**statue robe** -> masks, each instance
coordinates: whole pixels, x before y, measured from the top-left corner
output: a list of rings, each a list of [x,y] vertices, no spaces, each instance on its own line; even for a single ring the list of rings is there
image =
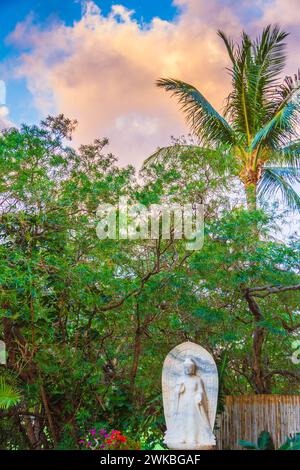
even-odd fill
[[[200,378],[195,375],[189,376],[185,375],[177,384],[177,394],[175,408],[175,414],[170,429],[167,429],[165,436],[165,442],[169,445],[173,443],[178,444],[182,444],[194,446],[215,446],[215,438],[210,425],[205,408],[204,391]]]

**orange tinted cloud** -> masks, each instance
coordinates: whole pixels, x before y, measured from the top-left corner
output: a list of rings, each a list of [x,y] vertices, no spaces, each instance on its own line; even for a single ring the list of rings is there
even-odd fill
[[[36,107],[44,114],[63,112],[69,117],[78,119],[79,125],[76,135],[76,142],[87,142],[96,137],[107,136],[111,143],[111,150],[119,157],[121,164],[132,163],[138,165],[159,146],[169,144],[171,135],[178,136],[188,131],[177,105],[167,94],[154,86],[155,79],[162,76],[175,77],[196,85],[216,107],[220,108],[229,89],[229,79],[224,68],[229,64],[223,44],[216,34],[218,28],[224,29],[229,34],[238,35],[242,29],[240,7],[233,7],[237,2],[210,0],[174,0],[174,4],[184,8],[172,22],[154,18],[150,24],[142,25],[133,19],[132,12],[120,5],[114,5],[109,16],[103,16],[99,8],[91,1],[86,2],[82,19],[70,26],[60,23],[54,24],[45,31],[32,26],[30,19],[16,27],[10,38],[16,45],[30,45],[30,52],[23,54],[15,72],[19,77],[25,77]],[[251,3],[244,1],[239,4],[246,7]],[[264,3],[256,0],[257,5]]]
[[[219,107],[228,85],[228,79],[224,70],[226,63],[226,54],[213,26],[207,22],[206,2],[197,1],[197,10],[199,15],[195,18],[192,6],[173,21],[164,21],[155,17],[150,24],[142,26],[132,18],[132,13],[120,5],[113,6],[110,14],[105,17],[94,3],[88,2],[81,20],[70,26],[55,24],[48,30],[40,31],[28,21],[17,26],[9,39],[17,45],[26,44],[30,46],[30,53],[23,54],[15,72],[18,76],[25,77],[36,107],[43,113],[63,112],[67,115],[78,119],[79,125],[76,137],[77,142],[86,142],[97,136],[108,136],[111,142],[111,148],[124,164],[128,162],[139,164],[159,146],[169,144],[171,134],[176,136],[188,132],[183,119],[174,101],[162,91],[153,86],[159,76],[177,77],[197,85]],[[225,21],[227,30],[234,30],[239,27],[237,20],[229,13]]]

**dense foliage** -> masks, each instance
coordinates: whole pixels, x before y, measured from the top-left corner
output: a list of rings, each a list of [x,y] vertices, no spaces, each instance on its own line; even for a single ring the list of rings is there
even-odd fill
[[[262,431],[258,437],[257,443],[254,443],[246,441],[240,441],[239,443],[244,449],[249,450],[275,450],[275,446],[272,437],[270,433],[266,431]],[[300,450],[300,434],[296,433],[294,437],[287,437],[286,440],[277,450]]]
[[[8,355],[6,366],[1,365],[1,398],[6,404],[1,411],[0,448],[76,448],[88,429],[118,429],[137,445],[152,446],[161,441],[164,428],[160,381],[161,367],[165,356],[173,346],[187,339],[200,343],[212,353],[218,366],[221,380],[221,397],[225,394],[282,392],[295,394],[299,386],[299,369],[290,359],[293,341],[299,336],[299,242],[292,240],[284,244],[277,240],[276,221],[272,215],[259,210],[248,212],[233,196],[233,188],[239,189],[234,158],[221,161],[213,152],[199,149],[183,152],[171,162],[154,164],[137,179],[132,167],[118,168],[115,157],[105,154],[106,140],[97,140],[76,150],[65,145],[76,124],[62,116],[48,118],[41,125],[8,130],[0,138],[0,189],[1,195],[0,242],[0,338],[5,341]],[[205,204],[205,239],[202,251],[187,251],[185,240],[99,240],[96,235],[97,207],[102,202],[116,204],[121,194],[141,203],[201,202]],[[13,401],[8,404],[9,392]]]

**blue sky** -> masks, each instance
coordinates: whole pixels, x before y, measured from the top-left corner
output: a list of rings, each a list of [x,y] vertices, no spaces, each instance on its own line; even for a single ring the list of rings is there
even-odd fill
[[[82,8],[81,1],[75,0],[1,0],[0,29],[0,62],[12,63],[18,59],[19,50],[17,50],[11,45],[7,39],[9,35],[15,28],[17,24],[23,22],[28,15],[32,15],[34,23],[39,25],[39,28],[46,28],[54,21],[61,20],[67,25],[71,25],[80,19]],[[30,122],[36,122],[41,116],[32,103],[32,98],[26,87],[26,83],[24,79],[15,79],[7,77],[0,64],[0,79],[4,79],[6,83],[6,101],[10,111],[10,115],[14,122],[18,124],[25,121]],[[108,14],[112,5],[120,3],[126,7],[135,11],[134,17],[140,21],[148,22],[155,16],[170,20],[176,15],[177,11],[170,0],[161,0],[157,1],[147,0],[142,1],[138,0],[119,0],[114,1],[106,0],[95,0],[94,2],[100,7],[104,15]]]
[[[74,20],[78,20],[81,15],[81,1],[75,0],[1,0],[0,32],[1,36],[1,54],[5,53],[7,49],[3,45],[3,41],[7,35],[13,30],[17,22],[23,21],[28,14],[33,12],[38,23],[47,23],[50,17],[55,17],[59,18],[68,24],[72,24]],[[158,16],[165,19],[169,19],[173,17],[176,12],[171,0],[160,0],[156,1],[148,0],[121,0],[117,1],[103,0],[95,0],[95,3],[100,7],[104,14],[108,13],[112,4],[120,3],[130,9],[134,9],[136,13],[136,17],[148,21],[154,16]]]
[[[34,14],[34,21],[40,25],[46,27],[48,23],[54,19],[59,19],[69,25],[75,21],[80,19],[82,6],[80,0],[1,0],[0,31],[0,53],[2,59],[6,57],[12,53],[12,48],[7,45],[6,38],[14,29],[17,23],[24,21],[29,14]],[[94,2],[99,6],[105,15],[110,11],[112,4],[121,4],[135,11],[135,18],[148,22],[155,16],[165,19],[172,19],[178,10],[172,5],[172,0],[160,0],[156,1],[148,0],[118,0],[114,1],[106,0],[95,0]]]

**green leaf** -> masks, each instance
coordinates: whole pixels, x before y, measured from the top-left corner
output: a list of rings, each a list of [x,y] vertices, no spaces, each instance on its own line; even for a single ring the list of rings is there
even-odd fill
[[[20,394],[16,389],[11,386],[7,384],[3,378],[0,378],[0,409],[7,409],[11,407],[16,405],[20,400],[21,398]]]
[[[273,441],[272,437],[269,432],[265,431],[262,431],[259,436],[258,439],[258,448],[261,450],[275,450],[274,442]]]
[[[300,450],[300,433],[295,433],[297,434],[293,437],[289,437],[285,440],[287,441],[277,450]]]
[[[244,448],[254,450],[259,450],[256,444],[248,441],[243,440],[239,440],[239,445],[243,447]]]

